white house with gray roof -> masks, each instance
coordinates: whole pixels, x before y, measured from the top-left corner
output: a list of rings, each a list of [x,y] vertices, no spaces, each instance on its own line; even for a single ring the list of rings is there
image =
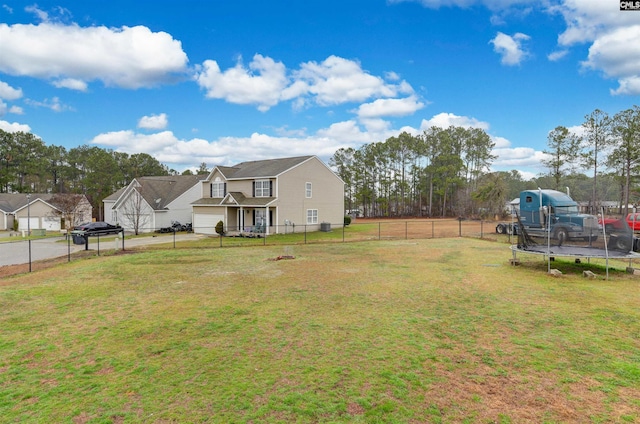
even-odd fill
[[[205,176],[189,175],[187,176],[163,176],[141,177],[135,179],[127,186],[114,193],[103,200],[106,222],[121,225],[126,231],[141,232],[152,232],[161,228],[171,226],[172,221],[177,221],[183,224],[192,222],[192,210],[191,203],[201,197],[201,179]]]
[[[327,223],[335,227],[341,227],[344,223],[344,181],[316,156],[302,156],[296,157],[244,162],[230,167],[220,166],[215,167],[204,180],[200,182],[201,197],[192,203],[194,232],[214,235],[216,223],[223,221],[225,233],[244,233],[255,232],[266,234],[307,231],[315,231],[321,228],[321,224]]]

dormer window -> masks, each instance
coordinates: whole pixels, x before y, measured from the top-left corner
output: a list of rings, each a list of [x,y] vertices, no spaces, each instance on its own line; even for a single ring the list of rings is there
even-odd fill
[[[253,193],[254,197],[272,197],[272,184],[270,180],[256,180],[253,185],[254,187]]]

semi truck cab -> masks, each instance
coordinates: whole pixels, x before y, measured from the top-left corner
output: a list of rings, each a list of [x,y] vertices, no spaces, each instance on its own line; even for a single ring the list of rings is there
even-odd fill
[[[596,216],[579,213],[578,204],[567,194],[554,190],[527,190],[520,193],[519,217],[522,224],[527,232],[533,236],[550,236],[561,243],[570,239],[581,239],[594,242],[598,237],[599,228]]]

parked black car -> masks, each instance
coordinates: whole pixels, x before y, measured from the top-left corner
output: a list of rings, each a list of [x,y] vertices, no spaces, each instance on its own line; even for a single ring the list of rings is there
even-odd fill
[[[74,227],[74,232],[83,232],[88,235],[93,235],[100,234],[98,235],[109,234],[116,234],[122,232],[122,227],[118,225],[114,225],[104,222],[91,222],[87,223],[84,223]]]

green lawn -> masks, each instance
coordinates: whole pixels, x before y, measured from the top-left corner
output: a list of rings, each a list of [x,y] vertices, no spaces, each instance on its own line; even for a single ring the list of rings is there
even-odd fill
[[[152,422],[281,423],[405,423],[640,422],[640,279],[614,269],[609,280],[603,280],[604,269],[590,265],[600,278],[591,281],[580,276],[584,265],[558,261],[553,265],[566,273],[559,278],[546,275],[546,263],[539,257],[523,258],[523,266],[509,267],[511,252],[506,244],[472,239],[453,238],[275,246],[271,245],[225,249],[185,248],[89,258],[0,281],[0,422],[93,423]],[[293,260],[273,260],[284,254],[296,256]]]

